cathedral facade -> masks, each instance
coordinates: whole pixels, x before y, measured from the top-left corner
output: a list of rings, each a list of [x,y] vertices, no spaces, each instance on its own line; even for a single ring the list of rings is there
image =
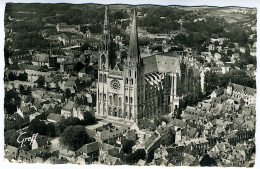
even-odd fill
[[[180,100],[185,93],[180,89],[185,86],[190,89],[198,87],[200,92],[204,85],[204,81],[202,84],[200,73],[198,76],[184,76],[188,69],[187,68],[184,57],[179,53],[173,52],[154,55],[143,58],[141,57],[138,42],[138,36],[135,10],[133,16],[127,59],[117,61],[112,67],[111,50],[112,39],[110,29],[107,6],[105,12],[104,28],[102,38],[102,43],[100,49],[100,53],[98,73],[97,94],[97,99],[96,116],[98,117],[120,119],[131,122],[138,122],[139,119],[145,119],[163,115],[174,111],[174,109],[179,108]],[[181,78],[186,79],[190,78],[190,80],[184,82]]]

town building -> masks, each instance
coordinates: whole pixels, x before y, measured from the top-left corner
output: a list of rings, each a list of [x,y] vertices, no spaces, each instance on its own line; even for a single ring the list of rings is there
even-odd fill
[[[58,32],[69,32],[74,33],[72,32],[76,32],[81,28],[77,25],[68,25],[65,23],[58,23],[56,26],[57,33]]]
[[[256,89],[240,85],[232,83],[230,83],[227,87],[227,94],[235,98],[242,99],[244,100],[246,105],[255,105],[256,103]]]

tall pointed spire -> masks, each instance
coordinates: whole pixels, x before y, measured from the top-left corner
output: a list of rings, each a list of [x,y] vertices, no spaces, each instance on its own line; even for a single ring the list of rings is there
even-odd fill
[[[136,13],[134,9],[134,12],[132,22],[132,30],[131,30],[129,46],[128,53],[128,60],[139,62],[140,60],[140,54],[138,42],[138,36],[136,22]]]
[[[105,7],[104,25],[103,30],[102,41],[100,45],[100,49],[102,54],[100,59],[100,68],[105,69],[109,69],[110,64],[109,57],[110,47],[111,39],[110,26],[108,14],[108,6]]]
[[[109,34],[109,23],[108,10],[108,6],[105,6],[105,13],[104,26],[103,33],[105,34]]]

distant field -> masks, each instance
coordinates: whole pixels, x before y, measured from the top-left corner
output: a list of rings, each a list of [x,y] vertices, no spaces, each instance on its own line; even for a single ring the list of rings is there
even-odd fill
[[[245,21],[247,20],[247,16],[245,16],[245,15],[241,13],[237,13],[237,12],[241,12],[242,11],[240,7],[239,9],[233,8],[234,9],[230,8],[218,8],[215,10],[209,11],[209,15],[217,17],[223,17],[226,21],[226,22],[230,23]]]
[[[205,12],[205,13],[207,16],[222,17],[226,20],[226,22],[230,23],[247,21],[248,20],[247,16],[242,13],[238,13],[240,12],[247,11],[252,11],[257,9],[248,8],[230,7],[212,7],[202,6],[200,7],[181,7],[179,8],[186,11],[201,12]]]
[[[214,7],[201,6],[195,7],[182,7],[181,5],[180,9],[187,11],[196,11],[210,9]]]

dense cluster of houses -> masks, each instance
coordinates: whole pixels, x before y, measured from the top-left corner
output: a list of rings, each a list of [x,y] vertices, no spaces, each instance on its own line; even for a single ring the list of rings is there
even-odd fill
[[[255,98],[256,90],[248,87],[240,87],[239,85],[230,83],[226,88],[217,89],[210,94],[209,99],[198,103],[196,107],[187,107],[182,113],[182,119],[171,119],[167,122],[162,121],[161,125],[157,126],[151,122],[142,120],[137,123],[126,124],[123,122],[114,122],[109,119],[105,119],[100,121],[94,125],[86,126],[86,130],[90,137],[95,138],[95,142],[86,144],[75,151],[71,151],[59,141],[59,138],[47,138],[43,136],[38,137],[30,150],[26,151],[14,146],[6,145],[5,150],[5,158],[11,161],[25,162],[58,164],[63,163],[86,164],[96,164],[119,165],[125,164],[123,158],[125,154],[122,149],[124,140],[130,140],[134,142],[132,149],[133,153],[139,149],[145,150],[146,154],[146,160],[140,159],[135,165],[160,165],[169,166],[184,165],[195,166],[200,165],[203,159],[207,157],[213,159],[217,166],[249,166],[254,159],[255,145],[254,141],[255,127],[255,117],[256,113],[255,108],[255,99],[250,102],[242,101],[242,98],[251,97]],[[70,101],[61,109],[61,114],[52,113],[47,117],[47,121],[57,123],[61,118],[61,116],[74,115],[78,107],[74,102]],[[19,109],[19,114],[32,110],[27,106]],[[47,102],[41,107],[46,108],[49,106],[55,105],[55,99],[51,102]],[[7,131],[5,139],[9,139],[11,136]],[[32,113],[28,119],[34,118]],[[34,108],[35,115],[37,108]]]

